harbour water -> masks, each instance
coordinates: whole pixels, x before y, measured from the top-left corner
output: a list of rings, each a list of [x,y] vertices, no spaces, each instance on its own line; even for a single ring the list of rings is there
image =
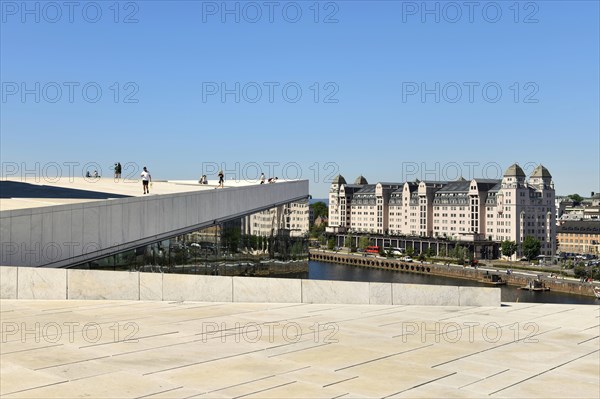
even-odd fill
[[[439,285],[486,286],[486,285],[475,281],[406,272],[367,268],[326,262],[314,261],[309,261],[308,278],[318,280],[365,281],[370,282],[384,282]],[[513,286],[501,286],[501,300],[505,302],[561,303],[566,304],[600,304],[600,300],[591,297],[553,292],[537,292],[520,290]]]

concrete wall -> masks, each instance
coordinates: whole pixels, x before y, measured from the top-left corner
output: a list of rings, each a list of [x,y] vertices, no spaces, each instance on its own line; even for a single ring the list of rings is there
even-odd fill
[[[210,226],[216,221],[225,220],[308,197],[308,180],[263,185],[257,185],[163,195],[143,196],[46,207],[5,211],[0,212],[0,265],[59,267],[76,264],[139,246],[187,232],[193,229]]]
[[[15,299],[144,300],[222,302],[305,303],[405,305],[468,306],[500,306],[500,288],[491,288],[423,285],[407,284],[334,281],[246,277],[211,276],[87,270],[17,267],[0,266],[0,299]]]

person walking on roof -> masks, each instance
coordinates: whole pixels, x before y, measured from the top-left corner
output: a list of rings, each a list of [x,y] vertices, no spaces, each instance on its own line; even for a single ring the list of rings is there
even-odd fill
[[[143,168],[143,173],[142,171],[141,176],[143,187],[143,194],[149,194],[149,184],[151,181],[151,176],[145,165]]]
[[[224,187],[224,174],[222,170],[220,170],[218,174],[219,180],[219,187],[222,188]]]

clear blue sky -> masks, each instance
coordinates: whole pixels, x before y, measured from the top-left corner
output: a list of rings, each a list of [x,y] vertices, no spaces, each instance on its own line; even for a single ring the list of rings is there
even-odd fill
[[[566,2],[556,1],[520,2],[477,2],[473,10],[463,2],[424,2],[377,1],[295,2],[227,2],[227,9],[240,11],[227,14],[222,2],[169,1],[102,2],[79,2],[71,10],[60,1],[52,4],[41,2],[2,2],[1,47],[1,155],[4,174],[39,164],[41,173],[53,174],[52,163],[77,162],[76,173],[88,162],[97,162],[105,176],[114,162],[149,167],[155,179],[197,179],[202,172],[212,172],[214,163],[222,164],[229,178],[241,174],[254,178],[257,163],[269,176],[269,164],[279,178],[300,176],[310,179],[313,197],[326,197],[329,178],[338,171],[350,181],[361,173],[370,181],[401,181],[405,178],[452,179],[458,175],[497,178],[498,171],[517,161],[531,171],[533,164],[542,163],[552,172],[558,194],[600,192],[599,62],[599,1]],[[222,83],[231,92],[222,98]]]

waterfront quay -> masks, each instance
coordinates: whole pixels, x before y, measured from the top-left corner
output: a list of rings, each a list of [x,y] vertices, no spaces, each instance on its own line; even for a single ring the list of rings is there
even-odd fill
[[[532,280],[538,278],[541,272],[536,271],[524,272],[514,272],[507,274],[505,269],[487,267],[483,266],[476,268],[451,264],[443,264],[417,261],[411,262],[405,262],[399,259],[383,257],[364,253],[347,253],[318,249],[310,249],[309,254],[311,260],[344,264],[354,266],[396,271],[465,279],[481,282],[485,274],[497,274],[510,285],[524,287]],[[582,283],[571,279],[545,278],[548,272],[542,275],[543,282],[550,290],[564,293],[582,295],[594,297],[593,284]]]

